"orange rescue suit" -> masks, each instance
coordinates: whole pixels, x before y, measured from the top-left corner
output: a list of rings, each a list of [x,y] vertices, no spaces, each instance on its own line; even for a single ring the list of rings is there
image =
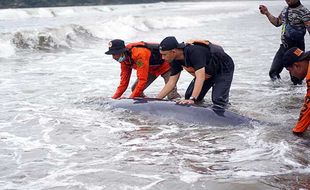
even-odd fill
[[[147,83],[149,73],[150,74],[157,76],[161,75],[170,70],[170,66],[168,62],[164,62],[163,64],[159,65],[151,65],[150,62],[151,51],[147,48],[143,47],[132,47],[132,44],[128,44],[125,48],[128,48],[130,52],[125,61],[120,63],[121,65],[120,83],[115,93],[112,97],[114,99],[121,97],[124,92],[125,92],[127,88],[129,83],[132,70],[132,69],[136,69],[137,71],[137,76],[138,82],[135,88],[131,94],[129,98],[140,97]],[[137,44],[138,43],[133,43],[133,44]]]
[[[307,93],[304,100],[304,104],[301,110],[300,114],[299,119],[296,125],[293,129],[293,132],[300,133],[304,132],[309,126],[310,124],[310,65],[309,63],[308,70],[306,78],[307,89]]]

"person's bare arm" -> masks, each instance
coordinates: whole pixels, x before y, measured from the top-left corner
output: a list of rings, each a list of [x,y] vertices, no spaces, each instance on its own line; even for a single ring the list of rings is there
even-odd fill
[[[266,15],[268,19],[270,22],[271,23],[275,26],[278,27],[282,25],[282,21],[281,16],[276,17],[271,14],[268,9],[265,5],[260,5],[259,8],[261,14]]]
[[[196,98],[196,100],[199,95],[202,89],[204,82],[206,79],[205,67],[204,67],[200,69],[195,71],[195,75],[196,77],[193,91],[191,95],[191,97]],[[196,101],[189,99],[185,99],[187,100],[182,100],[177,103],[179,104],[194,104],[195,102]]]

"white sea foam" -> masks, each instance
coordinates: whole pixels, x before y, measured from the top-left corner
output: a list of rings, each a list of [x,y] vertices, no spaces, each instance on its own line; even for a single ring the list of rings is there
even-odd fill
[[[0,132],[0,139],[4,142],[9,146],[13,146],[19,149],[25,150],[27,151],[38,148],[42,147],[42,143],[40,141],[32,139],[31,137],[20,137],[15,135],[11,133],[5,132]]]
[[[14,46],[10,41],[0,40],[0,58],[7,58],[15,54],[15,50]]]
[[[12,9],[1,9],[0,12],[0,20],[9,20],[26,19],[31,18],[31,15],[28,14],[26,10]]]
[[[259,177],[266,176],[270,175],[270,174],[266,172],[254,171],[237,171],[235,172],[234,173],[235,177],[244,178],[255,177]]]
[[[77,14],[78,14],[80,13],[73,8],[69,7],[70,8],[60,8],[54,9],[55,16],[56,14],[58,17],[62,17],[75,16]]]
[[[37,9],[26,9],[27,13],[32,17],[35,18],[50,18],[55,17],[55,16],[54,12],[50,9],[46,8],[39,8]]]
[[[96,23],[96,25],[91,25],[87,26],[94,35],[100,38],[107,39],[121,38],[122,39],[129,39],[134,37],[137,35],[139,26],[137,28],[136,25],[137,25],[136,20],[133,16],[127,16],[123,17],[119,17],[117,18],[104,23]],[[142,25],[140,25],[140,29],[147,30],[149,30],[147,28]]]
[[[264,140],[260,138],[261,133],[259,129],[246,134],[250,136],[245,137],[250,146],[251,147],[244,150],[242,150],[238,151],[231,155],[230,159],[229,160],[233,162],[240,162],[253,160],[260,159],[265,159],[276,158],[281,159],[286,156],[286,154],[289,150],[290,149],[287,143],[283,141],[279,143],[267,142]]]
[[[193,183],[198,181],[199,179],[200,178],[204,176],[195,172],[187,171],[182,171],[180,175],[180,180],[187,183]]]
[[[162,17],[158,17],[146,18],[145,22],[147,26],[148,26],[153,29],[174,28],[178,29],[179,28],[194,27],[201,26],[205,23],[202,22],[203,19],[200,19],[183,16],[171,16],[166,18]]]

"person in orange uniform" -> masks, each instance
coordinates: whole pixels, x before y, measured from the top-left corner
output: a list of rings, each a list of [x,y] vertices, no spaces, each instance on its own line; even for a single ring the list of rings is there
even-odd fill
[[[142,42],[132,43],[125,46],[124,40],[115,39],[109,42],[109,50],[104,54],[112,55],[113,59],[117,61],[121,64],[121,75],[120,83],[116,91],[112,97],[114,99],[122,98],[121,97],[128,87],[131,75],[133,69],[137,70],[137,79],[132,87],[132,92],[129,98],[141,97],[145,97],[143,92],[159,75],[163,78],[166,84],[168,82],[170,75],[170,67],[169,63],[164,61],[161,57],[158,44],[154,44]],[[181,98],[177,91],[177,88],[174,88],[172,92],[168,95],[168,99],[172,99]]]
[[[290,49],[284,54],[283,60],[285,68],[290,72],[290,74],[298,78],[298,79],[302,79],[306,78],[307,89],[307,93],[304,100],[304,104],[301,110],[300,115],[298,121],[296,125],[293,129],[294,134],[302,134],[309,127],[310,123],[310,65],[309,67],[310,61],[310,51],[306,52],[305,52],[300,49],[296,47],[294,47]]]

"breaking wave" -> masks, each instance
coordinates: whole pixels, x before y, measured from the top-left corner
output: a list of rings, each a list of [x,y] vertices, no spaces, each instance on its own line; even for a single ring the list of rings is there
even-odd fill
[[[85,47],[89,46],[89,42],[99,40],[86,29],[81,26],[77,25],[70,25],[57,29],[48,29],[41,31],[28,31],[16,32],[12,34],[12,38],[11,40],[12,44],[14,44],[16,48],[27,49],[49,50],[54,49],[66,49],[74,47]]]

